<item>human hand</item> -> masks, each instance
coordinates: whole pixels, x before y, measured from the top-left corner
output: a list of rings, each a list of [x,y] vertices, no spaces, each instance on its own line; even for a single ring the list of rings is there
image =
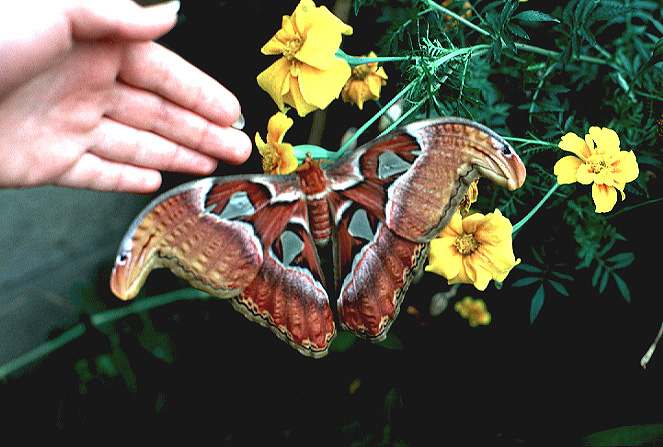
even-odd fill
[[[231,93],[213,79],[170,51],[152,41],[169,31],[176,22],[178,2],[143,8],[128,0],[30,0],[4,5],[0,21],[0,167],[0,187],[27,187],[47,184],[100,190],[149,193],[156,190],[162,181],[159,169],[204,175],[214,172],[219,159],[235,164],[245,161],[251,152],[251,141],[244,133],[230,126],[240,117],[240,104]]]

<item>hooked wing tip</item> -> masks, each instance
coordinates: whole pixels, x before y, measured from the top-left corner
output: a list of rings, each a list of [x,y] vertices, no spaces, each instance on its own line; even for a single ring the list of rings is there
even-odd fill
[[[120,299],[125,301],[133,298],[137,294],[130,289],[131,288],[126,287],[127,282],[126,279],[126,269],[121,266],[116,265],[113,269],[110,280],[110,288],[114,295]]]
[[[475,157],[475,166],[482,175],[496,184],[506,188],[511,191],[518,189],[522,186],[526,178],[526,169],[520,158],[512,147],[504,140],[500,137],[490,135],[490,148],[482,147],[478,144],[479,153]]]

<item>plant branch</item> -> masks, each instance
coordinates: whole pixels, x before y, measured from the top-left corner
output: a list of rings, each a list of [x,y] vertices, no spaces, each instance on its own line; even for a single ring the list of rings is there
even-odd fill
[[[435,2],[431,0],[425,0],[425,2],[431,9],[440,11],[456,20],[461,23],[486,36],[492,37],[491,33],[478,26],[461,16],[449,10]]]
[[[516,233],[520,230],[543,205],[557,189],[560,185],[556,181],[546,194],[539,202],[526,216],[513,226],[512,233],[513,237],[515,237]]]
[[[212,296],[196,289],[188,288],[139,300],[122,307],[97,313],[90,316],[90,324],[94,327],[100,327],[130,315],[147,311],[179,300],[202,299]],[[83,335],[86,331],[86,323],[80,322],[60,335],[43,343],[37,347],[10,361],[0,366],[0,380],[28,365],[46,356]]]

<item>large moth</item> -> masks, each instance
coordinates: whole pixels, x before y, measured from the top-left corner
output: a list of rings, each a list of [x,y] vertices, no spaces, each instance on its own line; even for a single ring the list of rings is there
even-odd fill
[[[135,296],[153,268],[167,267],[195,287],[222,298],[229,298],[236,310],[264,326],[305,355],[323,357],[336,333],[335,317],[342,328],[375,342],[385,338],[411,281],[426,260],[429,242],[447,225],[471,183],[481,176],[513,191],[522,185],[526,170],[512,147],[492,130],[466,119],[447,117],[416,122],[352,150],[328,165],[307,159],[292,175],[241,175],[201,179],[181,185],[157,197],[134,219],[121,243],[111,278],[111,290],[124,301]],[[331,243],[334,283],[326,283],[317,249]],[[336,318],[330,304],[329,295],[336,298]]]

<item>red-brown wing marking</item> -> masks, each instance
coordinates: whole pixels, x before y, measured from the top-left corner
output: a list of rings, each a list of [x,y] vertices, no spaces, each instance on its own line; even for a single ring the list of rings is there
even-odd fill
[[[428,251],[428,244],[411,242],[398,236],[381,223],[379,223],[374,236],[354,258],[350,271],[345,277],[337,304],[341,326],[361,337],[374,341],[380,341],[384,339],[391,324],[397,316],[402,301],[413,278],[421,268]]]
[[[167,267],[196,287],[218,296],[228,297],[237,295],[246,287],[257,273],[263,259],[263,245],[255,230],[249,223],[220,217],[225,209],[233,215],[250,213],[248,207],[261,208],[267,199],[266,194],[255,185],[243,178],[205,179],[183,185],[160,196],[144,209],[134,221],[122,241],[111,277],[111,289],[119,297],[126,300],[136,295],[151,270],[156,268]],[[242,209],[237,199],[231,207],[230,194],[213,208],[222,210],[215,214],[207,203],[207,194],[219,182],[223,183],[227,189],[247,198]]]
[[[360,337],[375,341],[383,340],[391,324],[397,315],[402,301],[412,279],[420,269],[427,254],[428,244],[411,242],[398,236],[358,203],[343,199],[338,195],[332,192],[330,202],[338,217],[334,250],[335,277],[344,281],[337,289],[339,293],[337,304],[340,325]]]
[[[310,232],[297,223],[288,225],[265,255],[264,261],[256,277],[239,296],[233,299],[233,306],[250,319],[270,328],[275,334],[305,355],[316,357],[324,356],[335,333],[334,319],[327,296],[316,250]]]

